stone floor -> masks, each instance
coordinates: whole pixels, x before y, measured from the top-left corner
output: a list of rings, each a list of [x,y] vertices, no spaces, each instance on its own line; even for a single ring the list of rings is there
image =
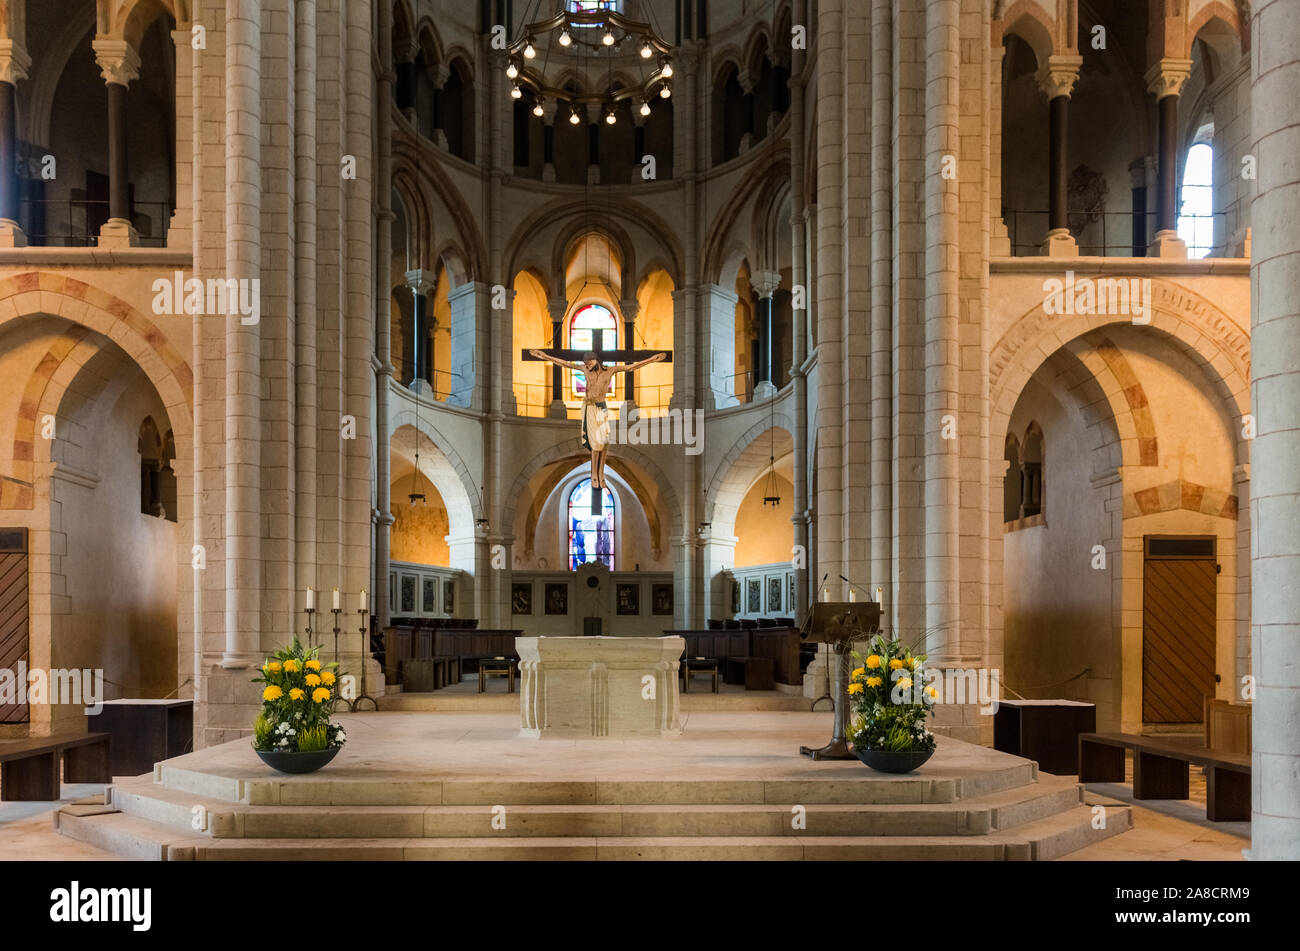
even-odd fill
[[[829,713],[683,713],[684,733],[682,740],[521,740],[515,735],[518,719],[508,714],[440,714],[392,712],[341,717],[349,732],[349,744],[329,768],[331,780],[368,782],[401,776],[416,778],[437,760],[441,774],[462,781],[489,781],[508,775],[514,780],[553,782],[589,781],[603,774],[625,779],[741,781],[759,776],[773,782],[813,779],[837,784],[857,778],[865,767],[855,762],[814,763],[796,753],[800,743],[821,744],[831,731]],[[1134,829],[1081,849],[1067,857],[1076,860],[1240,860],[1249,843],[1249,823],[1210,823],[1204,819],[1204,784],[1194,769],[1192,801],[1132,803],[1130,786],[1098,783],[1087,788],[1085,802],[1132,806]],[[114,859],[111,854],[55,833],[52,819],[57,803],[1,803],[0,808],[0,856],[12,859]],[[170,765],[252,782],[266,782],[268,774],[244,743],[233,743],[169,761]],[[977,775],[1017,759],[993,751],[958,743],[945,758],[945,776]],[[103,786],[64,786],[65,802],[102,792]],[[367,755],[377,744],[368,740],[382,741],[382,758]],[[275,782],[294,783],[308,778],[274,776]]]

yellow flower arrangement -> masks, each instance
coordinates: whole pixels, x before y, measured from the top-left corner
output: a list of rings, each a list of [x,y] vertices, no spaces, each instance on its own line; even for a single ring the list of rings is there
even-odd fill
[[[284,661],[283,668],[285,672],[296,672],[301,668],[296,660],[291,658]]]
[[[860,694],[864,691],[863,683],[855,682],[849,684],[847,689],[849,694]]]
[[[320,676],[314,673],[308,673],[305,677],[305,683],[310,687],[316,687],[320,685],[322,681]]]
[[[266,701],[274,701],[280,699],[284,693],[279,686],[272,684],[266,687],[263,692],[263,699]]]
[[[866,679],[866,685],[873,688],[881,686],[883,682],[883,678],[879,676],[871,676]]]
[[[904,662],[898,658],[892,658],[889,663],[889,668],[892,670],[897,670],[904,667]]]
[[[331,671],[326,670],[321,673],[322,680],[325,685],[330,686],[334,684],[336,680],[335,674]]]
[[[856,681],[862,678],[865,673],[865,669],[860,667],[852,671],[851,678],[852,680]]]
[[[881,666],[882,660],[880,656],[875,654],[872,654],[866,658],[866,667],[873,669],[879,669]]]
[[[317,687],[312,693],[312,700],[317,703],[321,703],[330,698],[330,691],[323,687]]]
[[[302,700],[305,695],[304,691],[301,688],[295,687],[290,689],[289,694],[290,699],[297,701]]]
[[[295,637],[291,645],[280,649],[264,660],[253,681],[258,684],[262,695],[262,710],[254,724],[253,748],[260,754],[336,751],[347,739],[344,727],[331,721],[331,701],[335,695],[330,687],[340,676],[337,662],[326,663],[318,659],[318,647],[303,647]]]
[[[307,670],[320,671],[322,666],[319,660],[311,659],[306,661],[304,665]]]
[[[270,673],[279,672],[281,669],[281,664],[277,661],[269,661],[264,664],[262,670],[265,672]]]

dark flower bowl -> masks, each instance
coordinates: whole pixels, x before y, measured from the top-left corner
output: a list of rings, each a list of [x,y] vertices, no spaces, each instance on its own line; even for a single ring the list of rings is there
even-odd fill
[[[294,751],[268,751],[254,750],[261,760],[276,771],[288,774],[302,774],[314,772],[328,764],[342,747],[334,747],[323,750],[302,752]]]
[[[912,772],[924,764],[933,754],[933,750],[899,752],[864,749],[854,746],[853,751],[859,760],[872,769],[885,773],[902,774]]]

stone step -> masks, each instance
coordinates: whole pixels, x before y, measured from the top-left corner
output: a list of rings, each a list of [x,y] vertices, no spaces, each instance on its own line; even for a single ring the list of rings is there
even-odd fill
[[[890,805],[874,804],[804,804],[803,830],[794,829],[794,803],[728,804],[589,804],[564,802],[505,806],[501,817],[488,805],[272,806],[235,804],[162,787],[143,777],[120,781],[109,788],[112,807],[122,813],[170,827],[180,832],[224,838],[301,837],[313,838],[614,836],[977,835],[1006,830],[1072,808],[1080,803],[1080,786],[1054,778],[954,803]],[[505,830],[492,827],[503,818]]]
[[[79,840],[132,858],[162,860],[545,860],[857,860],[1046,860],[1126,830],[1129,822],[1128,808],[1110,808],[1106,829],[1092,829],[1092,809],[1082,805],[1066,812],[1031,823],[1017,830],[981,836],[770,836],[578,837],[374,838],[293,838],[227,839],[184,836],[156,823],[118,813],[86,817],[63,816],[58,820],[61,832]]]
[[[155,772],[164,787],[199,797],[253,805],[412,805],[565,805],[672,804],[889,804],[952,803],[1026,785],[1037,780],[1037,767],[1027,760],[1001,768],[982,769],[963,776],[890,775],[871,772],[861,765],[827,779],[733,779],[583,780],[412,779],[409,772],[387,775],[371,769],[352,777],[338,771],[291,777],[259,773],[256,778],[239,778],[180,765],[190,757],[159,763]]]

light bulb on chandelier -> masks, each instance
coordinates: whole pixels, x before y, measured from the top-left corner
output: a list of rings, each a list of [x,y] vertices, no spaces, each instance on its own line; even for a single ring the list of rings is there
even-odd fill
[[[507,67],[506,72],[507,77],[512,80],[518,77],[519,71],[518,67],[514,61],[512,60]]]
[[[520,86],[516,84],[512,87],[511,91],[511,95],[512,99],[518,100],[522,98],[522,91]]]
[[[640,54],[643,59],[650,59],[653,55],[653,48],[649,40],[645,39],[640,49]]]
[[[525,58],[532,59],[536,57],[536,50],[530,37],[523,51]]]
[[[651,113],[651,108],[648,101],[642,101],[640,108],[640,114],[644,117],[648,117]]]
[[[572,125],[577,125],[581,122],[579,112],[575,106],[570,113],[569,120]]]
[[[544,116],[543,100],[539,98],[536,102],[532,111],[534,116],[540,118]]]
[[[615,41],[615,37],[611,28],[607,27],[602,37],[602,44],[608,47],[614,45]]]
[[[605,119],[606,123],[612,126],[617,123],[617,116],[612,106],[607,113]]]
[[[561,46],[566,47],[572,46],[573,40],[568,28],[564,27],[560,35],[558,41]]]
[[[660,72],[664,78],[671,78],[673,75],[673,68],[669,60],[665,59]]]
[[[669,99],[672,95],[670,87],[666,83],[661,89],[660,94],[661,98],[665,99]]]

